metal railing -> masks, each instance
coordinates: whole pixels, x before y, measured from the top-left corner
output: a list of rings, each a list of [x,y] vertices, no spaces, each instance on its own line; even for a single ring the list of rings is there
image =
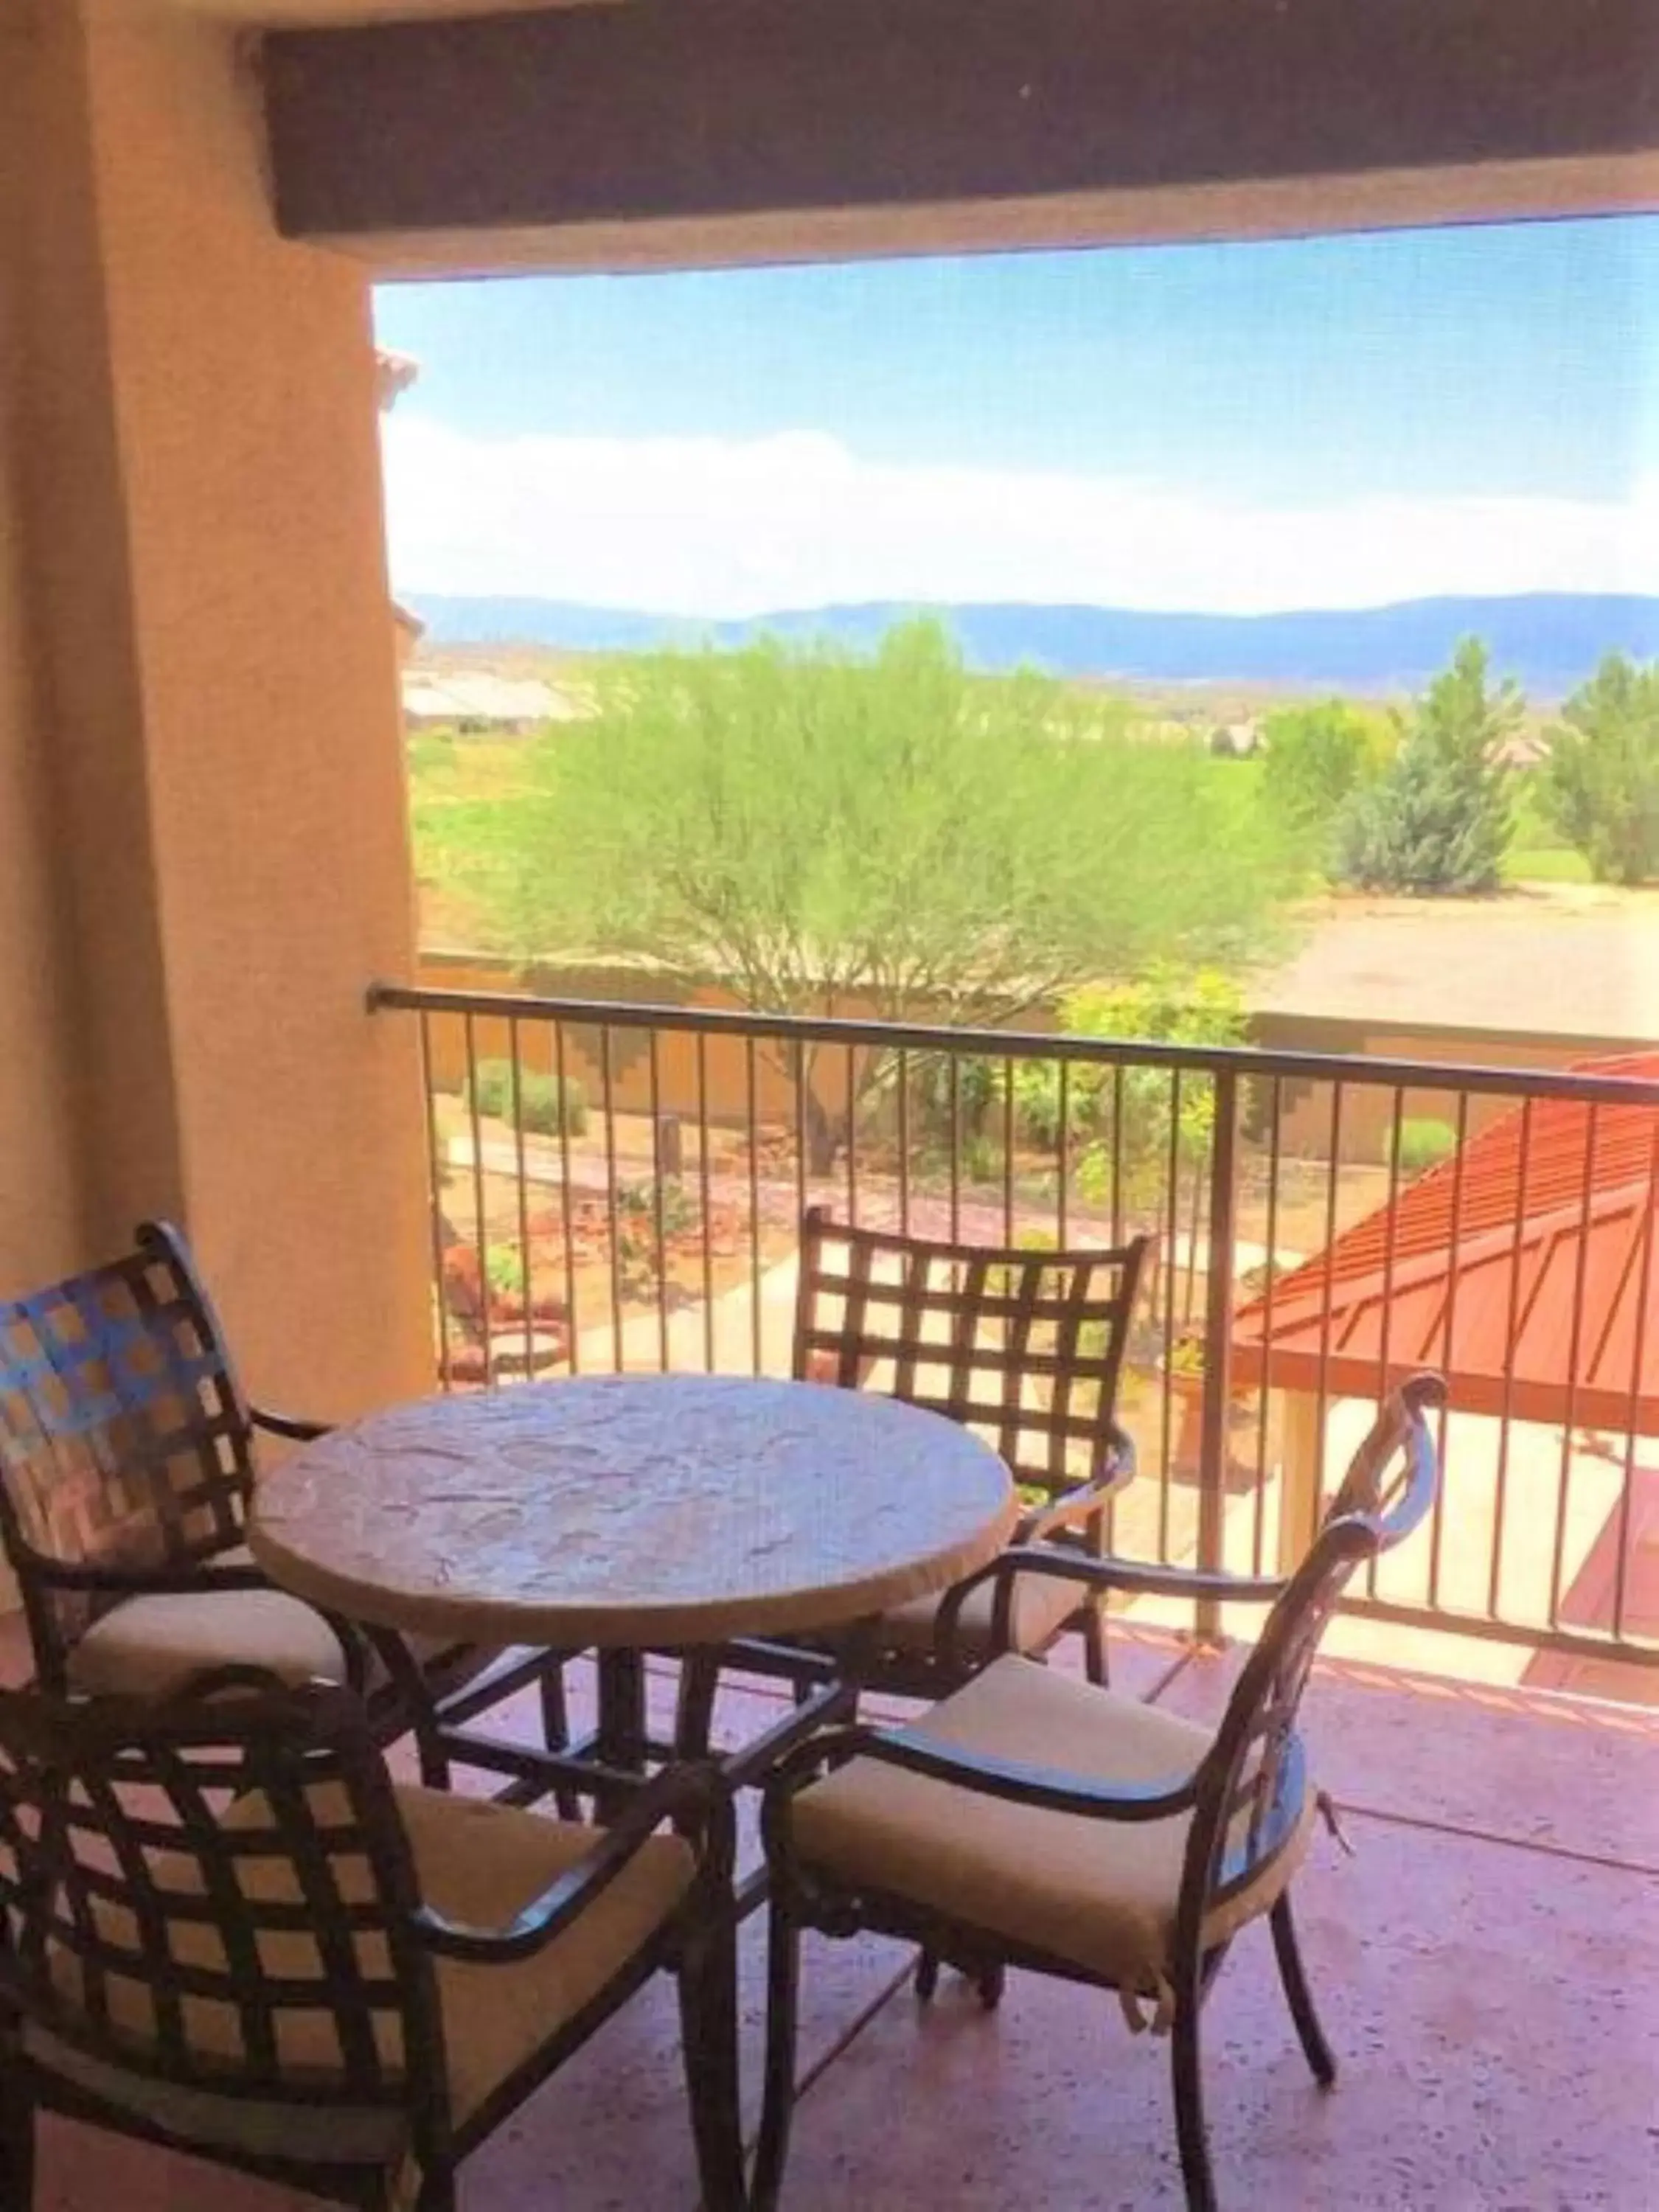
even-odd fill
[[[1659,1524],[1659,1419],[1648,1395],[1659,1169],[1659,1084],[1626,1078],[1048,1036],[380,985],[369,1005],[417,1021],[428,1120],[435,1362],[446,1389],[596,1369],[788,1370],[796,1226],[808,1203],[830,1202],[844,1218],[969,1243],[1066,1246],[1154,1233],[1160,1258],[1127,1360],[1122,1410],[1141,1468],[1115,1507],[1119,1549],[1261,1573],[1297,1558],[1375,1400],[1389,1381],[1425,1364],[1451,1373],[1445,1478],[1428,1543],[1374,1571],[1352,1610],[1406,1627],[1487,1638],[1579,1660],[1659,1663],[1659,1628],[1637,1584],[1644,1527]],[[1442,1232],[1425,1247],[1409,1191],[1433,1172]],[[1500,1345],[1495,1369],[1458,1371],[1476,1324]],[[1546,1274],[1562,1313],[1554,1332],[1540,1305]],[[1620,1204],[1611,1261],[1597,1241]],[[1515,1188],[1492,1187],[1494,1157]]]

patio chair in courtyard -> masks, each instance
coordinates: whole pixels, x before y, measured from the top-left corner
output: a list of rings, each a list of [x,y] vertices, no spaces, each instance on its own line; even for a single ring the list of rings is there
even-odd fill
[[[712,1767],[664,1771],[604,1831],[447,1792],[392,1788],[359,1700],[341,1688],[272,1689],[169,1701],[62,1700],[37,1691],[0,1694],[0,2201],[20,2212],[33,2205],[34,2114],[41,2107],[380,2212],[455,2212],[456,2168],[658,1968],[678,1976],[697,2164],[708,2212],[738,2212],[744,2202],[736,2094],[731,1799]]]
[[[508,1659],[471,1647],[415,1642],[345,1623],[270,1585],[243,1544],[259,1431],[303,1442],[324,1429],[251,1406],[241,1390],[218,1321],[182,1238],[165,1224],[144,1223],[124,1257],[0,1305],[0,1538],[20,1589],[39,1681],[46,1689],[167,1697],[193,1681],[234,1681],[246,1669],[258,1680],[346,1682],[364,1693],[375,1735],[383,1742],[414,1728],[427,1781],[445,1779],[441,1726],[537,1682],[550,1744],[567,1737],[558,1656],[530,1650]]]
[[[1305,2057],[1322,2086],[1333,2083],[1336,2065],[1313,2008],[1295,1936],[1289,1893],[1321,1808],[1296,1722],[1322,1632],[1357,1567],[1403,1541],[1430,1510],[1439,1474],[1425,1412],[1443,1396],[1437,1377],[1419,1376],[1389,1398],[1360,1455],[1354,1490],[1370,1499],[1330,1518],[1276,1601],[1216,1729],[1006,1655],[909,1727],[836,1729],[797,1748],[769,1782],[762,1818],[772,1886],[766,2099],[752,2201],[767,2212],[780,2194],[793,2101],[799,1931],[811,1926],[838,1936],[872,1928],[915,1941],[969,1972],[994,2005],[1008,1964],[1116,1990],[1132,2023],[1170,2033],[1180,2160],[1191,2212],[1211,2212],[1217,2201],[1206,2142],[1200,2065],[1200,2009],[1233,1940],[1254,1920],[1267,1918],[1290,2009]],[[1099,1571],[1087,1557],[1052,1549],[1006,1554],[992,1574],[1041,1572],[1091,1588]]]
[[[1141,1237],[1120,1248],[1036,1250],[963,1245],[837,1224],[824,1208],[811,1208],[803,1218],[793,1362],[796,1378],[883,1392],[969,1425],[998,1449],[1018,1483],[1026,1505],[1014,1538],[1022,1546],[1047,1540],[1103,1554],[1110,1501],[1134,1474],[1133,1443],[1115,1417],[1122,1358],[1152,1240]],[[819,1645],[858,1686],[934,1698],[1003,1650],[1039,1657],[1068,1632],[1081,1632],[1091,1678],[1104,1678],[1103,1597],[1088,1584],[1024,1574],[983,1581],[959,1609],[949,1653],[939,1638],[941,1598],[921,1599]],[[803,1652],[780,1643],[728,1655],[736,1663],[786,1674],[803,1668]]]

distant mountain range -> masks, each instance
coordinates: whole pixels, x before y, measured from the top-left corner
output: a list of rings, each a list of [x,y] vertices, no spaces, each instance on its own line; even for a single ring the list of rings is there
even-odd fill
[[[510,643],[592,652],[622,652],[705,640],[735,647],[764,634],[868,646],[907,614],[927,611],[949,622],[973,664],[991,672],[1030,664],[1064,677],[1115,678],[1168,684],[1233,683],[1382,692],[1420,685],[1445,664],[1459,639],[1472,633],[1486,640],[1500,672],[1516,677],[1531,695],[1552,698],[1573,689],[1611,648],[1645,659],[1659,657],[1659,598],[1543,593],[1506,597],[1428,599],[1370,609],[1275,613],[1252,617],[1134,611],[1087,606],[969,604],[918,607],[893,603],[841,605],[720,622],[526,598],[407,595],[436,645]]]

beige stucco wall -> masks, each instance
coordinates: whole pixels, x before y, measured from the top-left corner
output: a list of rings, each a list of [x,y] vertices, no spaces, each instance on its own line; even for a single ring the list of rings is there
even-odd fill
[[[256,106],[232,35],[208,23],[133,10],[78,16],[66,0],[38,23],[10,79],[40,124],[30,188],[0,170],[9,222],[27,228],[29,352],[10,379],[23,429],[12,506],[23,514],[28,666],[0,627],[0,712],[24,732],[0,751],[0,798],[9,800],[16,757],[40,760],[46,817],[23,834],[30,870],[0,898],[28,901],[33,933],[0,928],[0,1009],[37,1073],[0,1075],[0,1135],[23,1138],[0,1183],[0,1291],[57,1262],[48,1184],[70,1175],[76,1250],[93,1257],[148,1210],[179,1213],[201,1254],[255,1393],[335,1416],[427,1383],[428,1374],[419,1079],[409,1025],[369,1020],[362,997],[370,977],[410,969],[412,934],[394,647],[386,608],[369,295],[360,267],[276,239],[264,197]],[[55,951],[62,988],[46,991],[40,947]],[[37,1048],[55,1031],[66,1042],[63,1065]]]
[[[0,0],[0,1283],[35,1279],[70,1264],[78,1246],[78,1206],[73,1133],[61,1109],[68,1071],[63,981],[57,951],[43,726],[26,584],[25,501],[20,471],[25,434],[21,375],[27,231],[22,193],[32,167],[33,90],[21,18]]]

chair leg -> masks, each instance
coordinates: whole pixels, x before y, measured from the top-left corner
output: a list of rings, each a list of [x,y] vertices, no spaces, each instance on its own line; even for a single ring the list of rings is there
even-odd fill
[[[679,1976],[684,2057],[698,2168],[702,2212],[743,2212],[746,2203],[738,2087],[735,1936],[729,1915],[717,1929],[699,1929],[691,1939]]]
[[[774,2212],[779,2198],[788,2144],[795,2091],[799,1931],[785,1907],[775,1896],[769,1911],[768,2016],[763,2111],[749,2199],[750,2212]]]
[[[997,2008],[1003,1995],[1006,1983],[1006,1965],[1001,1960],[996,1960],[981,1966],[973,1977],[983,2009],[992,2011]]]
[[[551,1753],[566,1751],[570,1741],[563,1660],[550,1656],[539,1676],[538,1684],[544,1747]],[[555,1806],[560,1818],[572,1822],[581,1819],[581,1807],[578,1792],[566,1785],[555,1790]]]
[[[1097,1687],[1109,1687],[1109,1663],[1105,1617],[1101,1607],[1091,1604],[1085,1613],[1082,1632],[1084,1639],[1085,1674],[1088,1680]]]
[[[453,2171],[446,2170],[438,2173],[428,2173],[423,2178],[416,2201],[416,2212],[458,2212],[458,2196]]]
[[[1174,2099],[1180,2160],[1189,2212],[1218,2212],[1203,2107],[1200,2069],[1200,2028],[1201,1984],[1195,1974],[1177,1988],[1171,2045]]]
[[[714,1707],[719,1686],[719,1660],[714,1652],[686,1651],[681,1656],[675,1725],[675,1748],[678,1758],[691,1759],[706,1759],[709,1753]]]
[[[1273,1905],[1270,1917],[1275,1953],[1288,2004],[1309,2065],[1322,2087],[1330,2088],[1336,2080],[1337,2064],[1322,2027],[1310,1992],[1296,1936],[1288,1890]]]
[[[544,1745],[549,1751],[562,1751],[568,1744],[568,1723],[562,1661],[550,1657],[538,1679]]]
[[[917,1954],[913,1980],[913,1989],[918,2001],[924,2003],[931,2002],[936,1991],[939,1968],[939,1954],[924,1947]]]
[[[35,2113],[33,2099],[12,2079],[17,2062],[9,2051],[0,2054],[3,2077],[0,2079],[0,2204],[8,2212],[30,2212],[34,2201],[35,2148]]]
[[[429,1705],[415,1717],[413,1727],[421,1784],[427,1790],[447,1792],[452,1784],[451,1763],[438,1738],[436,1717]]]

